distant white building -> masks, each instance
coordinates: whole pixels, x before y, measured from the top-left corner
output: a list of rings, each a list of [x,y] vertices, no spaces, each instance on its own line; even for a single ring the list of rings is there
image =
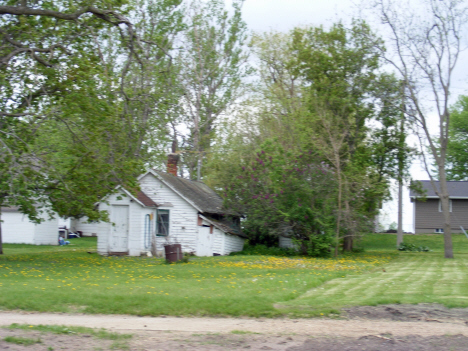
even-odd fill
[[[58,218],[49,219],[48,215],[43,216],[44,221],[39,224],[30,221],[28,217],[20,212],[17,207],[2,207],[1,210],[2,211],[1,216],[2,221],[1,225],[2,229],[2,242],[5,243],[26,244],[43,245],[58,245]]]

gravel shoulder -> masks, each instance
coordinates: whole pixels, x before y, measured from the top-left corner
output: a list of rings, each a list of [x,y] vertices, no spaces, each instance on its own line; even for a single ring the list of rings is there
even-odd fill
[[[126,345],[117,345],[108,340],[101,340],[84,335],[65,335],[41,334],[37,332],[0,328],[0,350],[94,350],[99,349],[103,350],[125,348],[136,351],[151,350],[240,350],[244,349],[259,350],[285,350],[292,351],[377,350],[465,350],[468,343],[468,309],[448,309],[439,305],[422,304],[417,306],[399,305],[365,306],[350,308],[343,311],[344,319],[282,319],[163,317],[143,317],[120,315],[97,315],[34,313],[19,311],[0,311],[0,326],[7,326],[13,323],[28,324],[83,326],[94,328],[104,328],[110,331],[135,335]],[[12,335],[19,336],[28,334],[32,338],[40,338],[43,342],[30,347],[4,342],[4,337]]]

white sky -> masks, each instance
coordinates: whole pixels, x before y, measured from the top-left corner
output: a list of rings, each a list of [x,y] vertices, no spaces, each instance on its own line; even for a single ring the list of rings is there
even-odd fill
[[[347,24],[354,17],[359,17],[358,4],[360,0],[245,0],[243,8],[243,17],[252,32],[263,32],[272,30],[286,32],[298,26],[310,25],[315,26],[322,25],[326,27],[340,20]],[[452,81],[453,103],[459,94],[468,94],[468,66],[461,63],[468,60],[468,52],[465,52],[459,63],[457,73]],[[403,223],[405,231],[413,231],[413,206],[409,200],[409,193],[406,189],[404,193],[404,218]],[[391,223],[397,221],[396,208],[397,210],[396,200],[384,205],[382,217],[382,223],[386,228]],[[422,161],[414,160],[411,172],[413,179],[425,180],[429,179],[422,166]],[[232,0],[225,0],[228,5]],[[435,122],[434,127],[438,127]],[[396,194],[396,188],[393,193]]]
[[[271,29],[279,31],[288,31],[298,26],[309,25],[326,25],[337,21],[340,19],[346,20],[352,18],[354,13],[352,0],[246,0],[243,9],[243,16],[249,27],[253,31],[263,32]]]

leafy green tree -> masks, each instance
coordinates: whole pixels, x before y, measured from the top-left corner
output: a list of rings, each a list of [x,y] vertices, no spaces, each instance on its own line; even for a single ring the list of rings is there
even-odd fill
[[[285,151],[276,140],[266,140],[255,154],[251,154],[233,167],[240,167],[236,170],[231,169],[229,182],[225,189],[225,196],[228,207],[246,215],[246,219],[243,224],[244,228],[249,234],[266,233],[274,237],[283,236],[289,237],[298,245],[301,252],[314,257],[324,257],[330,255],[330,249],[333,243],[333,226],[334,222],[333,207],[330,201],[330,196],[334,191],[334,178],[332,169],[324,163],[317,163],[315,155],[308,153],[302,154]]]
[[[381,45],[380,39],[376,37],[365,22],[355,21],[349,29],[340,23],[334,25],[327,31],[322,28],[297,29],[293,31],[292,54],[291,64],[295,73],[305,84],[303,91],[307,97],[306,105],[309,111],[308,135],[310,135],[311,148],[320,149],[323,156],[336,171],[338,191],[337,198],[337,211],[336,238],[344,236],[344,250],[353,250],[353,239],[357,234],[353,225],[361,212],[375,213],[387,190],[389,173],[382,169],[379,177],[372,155],[369,151],[375,130],[370,129],[369,122],[380,120],[384,125],[392,120],[385,109],[380,109],[375,106],[396,103],[400,106],[399,101],[386,99],[380,88],[380,84],[385,81],[388,88],[392,80],[380,73],[381,55],[375,45]],[[362,207],[351,205],[356,193],[369,186],[373,188],[372,195]],[[388,143],[380,143],[380,147],[387,151],[393,147]],[[393,82],[392,91],[399,86]]]
[[[218,144],[209,169],[214,173],[207,180],[216,186],[228,185],[229,174],[240,175],[229,165],[248,162],[252,157],[252,150],[260,149],[266,140],[274,140],[286,152],[296,156],[312,153],[314,165],[323,163],[333,171],[328,185],[331,192],[323,192],[327,202],[327,209],[333,213],[335,255],[342,239],[345,250],[352,250],[353,239],[361,233],[369,231],[381,201],[388,196],[389,178],[396,176],[396,156],[399,145],[398,121],[400,117],[401,102],[400,85],[396,78],[380,73],[381,61],[380,53],[375,47],[376,38],[365,23],[355,22],[352,28],[348,29],[341,24],[334,25],[327,31],[322,28],[295,29],[291,34],[271,33],[253,36],[253,50],[258,59],[260,80],[254,97],[248,103],[255,107],[246,110],[236,125],[229,125],[230,137],[223,147]],[[228,194],[230,199],[239,195]],[[326,222],[329,234],[330,222]]]
[[[173,22],[165,22],[179,2],[162,0],[157,9],[168,6],[165,13],[159,17],[151,17],[154,21],[151,28],[153,36],[140,37],[131,21],[123,15],[136,16],[131,10],[133,5],[126,1],[80,1],[71,3],[66,1],[10,1],[0,7],[0,38],[2,42],[0,49],[0,158],[3,162],[0,167],[0,205],[16,206],[33,220],[40,221],[41,212],[53,211],[64,216],[86,216],[91,219],[105,219],[106,215],[96,210],[94,205],[100,197],[112,191],[119,183],[134,189],[135,176],[141,172],[142,160],[148,153],[144,138],[149,122],[144,112],[155,110],[134,107],[149,106],[141,103],[141,93],[131,94],[127,84],[130,79],[128,73],[134,62],[148,70],[147,62],[152,59],[154,69],[159,58],[168,56],[163,44],[169,40],[166,34],[172,31]]]
[[[451,122],[449,132],[449,141],[447,145],[447,180],[464,181],[468,180],[468,158],[466,150],[468,149],[468,96],[460,96],[457,102],[452,109],[451,114]]]

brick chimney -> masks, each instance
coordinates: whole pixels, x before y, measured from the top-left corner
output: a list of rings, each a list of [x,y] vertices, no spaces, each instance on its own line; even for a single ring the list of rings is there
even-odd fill
[[[179,155],[175,153],[170,153],[172,154],[168,154],[167,169],[167,173],[177,176],[177,164],[179,159]]]

